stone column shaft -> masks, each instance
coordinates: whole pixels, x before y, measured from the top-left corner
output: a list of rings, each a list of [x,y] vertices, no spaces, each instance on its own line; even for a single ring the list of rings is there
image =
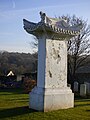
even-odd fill
[[[39,39],[38,48],[38,78],[37,85],[38,87],[47,88],[58,88],[67,87],[67,42],[65,41],[60,41],[56,40],[46,39],[44,35],[43,39]]]

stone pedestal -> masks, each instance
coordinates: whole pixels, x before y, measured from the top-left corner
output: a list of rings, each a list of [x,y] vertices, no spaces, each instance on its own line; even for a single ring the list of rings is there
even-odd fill
[[[43,36],[39,39],[38,48],[39,46],[38,51],[38,76],[37,87],[34,88],[30,94],[30,103],[29,107],[33,109],[35,109],[41,111],[49,111],[53,110],[69,108],[74,106],[74,95],[69,87],[67,87],[67,42],[65,41],[61,41],[48,39],[44,36]]]
[[[30,99],[29,108],[35,109],[35,110],[47,112],[48,111],[56,110],[61,109],[65,109],[70,108],[74,106],[74,95],[69,88],[63,89],[64,88],[58,89],[60,88],[55,89],[57,88],[53,89],[54,88],[49,89],[45,88],[45,89],[43,88],[35,87],[30,94]]]

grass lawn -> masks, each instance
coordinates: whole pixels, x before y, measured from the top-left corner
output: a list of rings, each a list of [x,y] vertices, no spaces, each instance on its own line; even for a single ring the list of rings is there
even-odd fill
[[[32,110],[28,108],[29,97],[28,94],[23,94],[21,90],[0,90],[0,120],[90,120],[90,99],[79,99],[75,100],[75,107],[73,108],[68,109],[64,110],[59,110],[50,112],[42,113],[44,112],[39,112]]]

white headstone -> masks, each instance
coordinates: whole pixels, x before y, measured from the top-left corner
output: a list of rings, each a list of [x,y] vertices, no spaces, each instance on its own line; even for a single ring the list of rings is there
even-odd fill
[[[79,86],[78,82],[74,82],[74,92],[78,92]]]
[[[81,84],[80,87],[80,96],[85,97],[86,95],[86,84]]]
[[[69,87],[67,87],[67,40],[68,40],[78,34],[80,30],[80,26],[78,27],[68,25],[68,23],[66,23],[64,19],[52,19],[46,16],[45,13],[40,12],[41,17],[41,21],[37,23],[33,23],[28,21],[24,19],[24,29],[29,33],[35,35],[38,39],[38,73],[37,86],[31,91],[30,96],[30,103],[29,107],[40,111],[48,111],[60,109],[70,108],[74,106],[74,95]]]
[[[86,82],[83,83],[86,84],[86,94],[89,95],[90,95],[90,83]]]

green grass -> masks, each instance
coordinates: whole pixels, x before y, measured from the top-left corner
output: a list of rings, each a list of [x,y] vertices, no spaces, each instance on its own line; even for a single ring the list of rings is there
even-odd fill
[[[59,110],[50,112],[42,113],[44,112],[39,112],[32,110],[28,108],[29,97],[28,94],[22,94],[24,93],[20,90],[11,90],[7,89],[9,90],[0,90],[0,120],[90,120],[90,99],[79,99],[75,100],[75,107],[73,108],[68,109],[64,110]]]

